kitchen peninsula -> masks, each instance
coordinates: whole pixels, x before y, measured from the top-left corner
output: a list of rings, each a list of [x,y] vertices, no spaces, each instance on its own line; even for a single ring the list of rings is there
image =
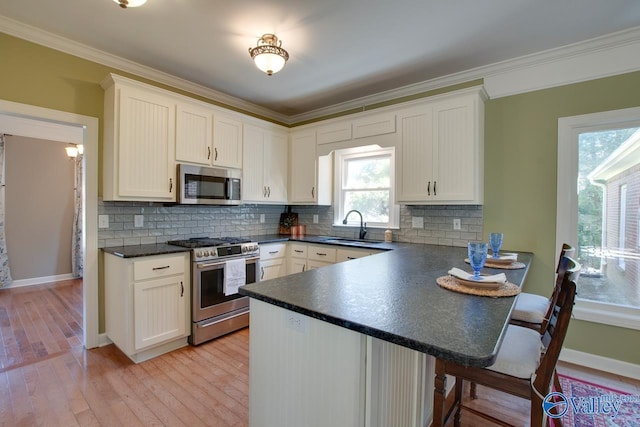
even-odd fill
[[[434,356],[470,366],[489,366],[496,357],[515,297],[491,298],[461,294],[438,287],[436,280],[454,266],[470,271],[464,260],[467,248],[424,245],[410,246],[343,263],[241,287],[239,292],[251,297],[250,380],[250,420],[252,427],[282,425],[326,426],[428,425],[432,413]],[[526,268],[515,270],[502,270],[510,282],[520,285],[524,282],[533,254],[519,252],[518,259]],[[486,269],[490,275],[499,271]]]

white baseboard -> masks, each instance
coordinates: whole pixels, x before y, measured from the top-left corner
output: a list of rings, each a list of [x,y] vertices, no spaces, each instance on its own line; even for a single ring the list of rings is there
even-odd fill
[[[102,347],[107,345],[112,344],[112,342],[105,333],[100,333],[98,339],[99,339],[98,343],[98,347]]]
[[[9,285],[4,286],[4,288],[12,288],[43,284],[74,279],[74,275],[70,273],[66,274],[51,276],[47,276],[27,279],[15,280]]]
[[[563,348],[560,355],[559,359],[566,362],[619,375],[636,380],[640,380],[640,365],[634,364],[605,357],[591,354],[571,349]]]

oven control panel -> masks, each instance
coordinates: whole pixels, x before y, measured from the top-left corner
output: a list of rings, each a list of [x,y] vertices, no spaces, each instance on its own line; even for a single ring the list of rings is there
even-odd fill
[[[193,250],[193,256],[195,262],[204,261],[218,260],[222,261],[227,258],[243,256],[246,257],[259,254],[258,244],[254,242],[247,243],[235,244],[212,247],[197,248]]]

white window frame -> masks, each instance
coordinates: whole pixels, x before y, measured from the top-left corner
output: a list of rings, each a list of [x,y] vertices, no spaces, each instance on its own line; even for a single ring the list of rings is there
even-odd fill
[[[576,247],[578,243],[577,228],[578,222],[578,200],[577,187],[578,165],[578,138],[581,133],[594,132],[612,129],[618,129],[640,127],[640,107],[561,118],[558,119],[558,151],[557,184],[556,260],[559,255],[559,249],[563,243],[568,243]],[[633,329],[640,330],[640,308],[630,307],[581,299],[578,294],[573,312],[575,318],[588,321]]]
[[[359,147],[335,151],[335,175],[334,198],[335,202],[334,211],[334,226],[341,227],[350,227],[359,226],[360,218],[356,215],[349,216],[349,223],[345,225],[342,222],[346,213],[344,209],[344,191],[342,187],[343,181],[344,165],[345,161],[351,160],[356,158],[375,157],[390,157],[389,223],[371,222],[364,218],[368,228],[384,228],[399,229],[399,205],[394,204],[395,198],[395,147],[382,147],[375,145],[369,146]]]
[[[619,232],[618,238],[620,255],[618,258],[618,267],[622,270],[626,269],[625,257],[626,237],[626,220],[627,198],[627,184],[622,184],[619,189]]]

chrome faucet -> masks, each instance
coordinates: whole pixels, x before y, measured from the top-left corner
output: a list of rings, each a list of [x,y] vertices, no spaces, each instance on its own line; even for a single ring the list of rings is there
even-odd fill
[[[363,222],[363,217],[361,213],[357,210],[350,210],[346,215],[343,221],[343,224],[347,225],[347,219],[350,214],[354,212],[358,214],[360,217],[360,222],[359,239],[364,239],[367,232],[366,225],[367,224]]]

